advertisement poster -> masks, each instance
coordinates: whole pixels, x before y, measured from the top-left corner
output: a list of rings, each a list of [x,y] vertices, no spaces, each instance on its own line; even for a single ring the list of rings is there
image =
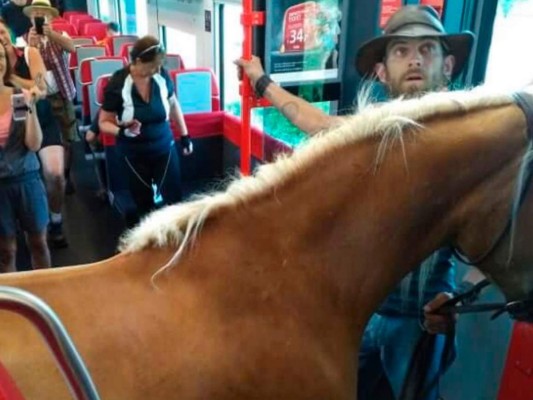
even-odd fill
[[[279,83],[300,83],[322,81],[339,81],[339,67],[342,63],[339,52],[341,35],[342,13],[342,2],[348,0],[320,0],[312,1],[290,0],[272,0],[267,3],[267,23],[265,64],[268,72],[272,79]]]
[[[402,0],[382,0],[381,6],[380,21],[380,28],[383,29],[391,16],[400,8],[402,7]]]

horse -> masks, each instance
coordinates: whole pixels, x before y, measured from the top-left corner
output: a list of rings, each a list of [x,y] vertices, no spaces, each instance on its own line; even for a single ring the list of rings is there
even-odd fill
[[[329,131],[318,135],[292,154],[260,167],[253,176],[236,179],[223,191],[203,195],[188,202],[156,211],[123,237],[118,255],[93,264],[0,275],[0,284],[25,289],[47,302],[62,320],[86,364],[103,399],[229,399],[356,399],[357,353],[366,322],[383,299],[405,275],[438,248],[449,244],[473,261],[484,255],[477,266],[502,290],[509,302],[533,296],[533,196],[527,188],[531,143],[527,119],[512,93],[480,87],[465,91],[429,94],[420,98],[399,100],[366,108]],[[67,399],[70,395],[42,341],[26,321],[4,311],[0,315],[0,357],[27,399]],[[521,98],[531,98],[533,88],[528,86]]]

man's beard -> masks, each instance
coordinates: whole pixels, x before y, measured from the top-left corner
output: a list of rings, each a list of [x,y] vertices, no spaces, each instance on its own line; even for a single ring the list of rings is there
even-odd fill
[[[429,80],[426,74],[420,72],[423,78],[423,85],[408,82],[405,78],[412,72],[408,72],[402,76],[399,80],[392,80],[387,86],[390,98],[396,98],[400,97],[407,98],[415,98],[420,97],[430,92],[439,91],[447,87],[449,80],[443,73],[440,77],[435,77]]]

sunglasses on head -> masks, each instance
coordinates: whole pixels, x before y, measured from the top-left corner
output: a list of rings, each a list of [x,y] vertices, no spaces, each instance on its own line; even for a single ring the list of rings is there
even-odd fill
[[[155,44],[157,45],[153,45],[140,52],[135,58],[141,58],[152,52],[156,52],[157,54],[164,53],[164,49],[162,45],[160,44]]]

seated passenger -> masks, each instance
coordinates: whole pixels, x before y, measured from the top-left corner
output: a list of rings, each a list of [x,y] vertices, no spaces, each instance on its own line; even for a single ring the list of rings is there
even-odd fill
[[[175,148],[169,117],[177,124],[182,135],[180,142],[183,155],[192,154],[193,148],[180,106],[175,95],[173,85],[167,73],[162,67],[165,53],[157,38],[150,36],[145,36],[135,42],[130,54],[132,62],[126,67],[114,73],[105,89],[103,105],[100,112],[99,125],[101,131],[117,136],[117,148],[124,158],[126,164],[130,190],[138,211],[137,217],[141,217],[155,208],[154,199],[162,195],[164,204],[171,204],[181,201],[180,167],[178,154]],[[129,226],[137,222],[138,218],[126,221]],[[152,189],[153,185],[158,188],[155,194]]]
[[[50,267],[50,255],[46,240],[46,229],[48,222],[48,209],[46,195],[39,171],[39,162],[35,152],[39,150],[42,140],[42,134],[35,106],[35,100],[44,95],[37,87],[25,92],[24,97],[17,108],[12,108],[12,95],[21,93],[20,89],[13,88],[6,85],[10,80],[11,67],[7,60],[5,47],[0,42],[0,272],[15,272],[16,244],[17,225],[25,232],[33,268],[41,268]]]
[[[118,23],[114,22],[109,22],[107,25],[106,33],[106,37],[101,40],[97,42],[97,44],[107,46],[109,42],[111,37],[116,36],[120,34],[120,29]]]

